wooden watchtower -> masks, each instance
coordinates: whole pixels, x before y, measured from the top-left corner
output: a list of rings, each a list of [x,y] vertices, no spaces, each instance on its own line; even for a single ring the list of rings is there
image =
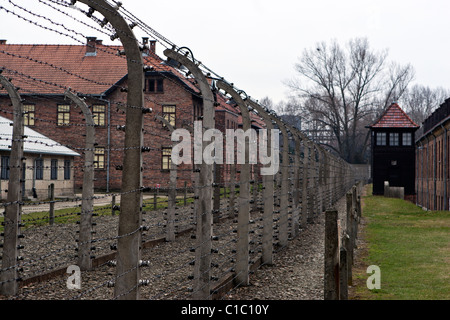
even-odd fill
[[[404,187],[404,191],[405,197],[415,195],[415,132],[419,127],[400,107],[397,103],[393,103],[388,107],[377,121],[368,127],[371,131],[372,160],[371,158],[372,169],[373,195],[384,195],[384,181],[388,181],[390,186],[399,187]]]

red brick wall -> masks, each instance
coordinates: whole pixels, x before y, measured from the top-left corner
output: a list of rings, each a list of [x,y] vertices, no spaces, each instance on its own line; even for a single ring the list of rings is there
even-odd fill
[[[442,210],[446,207],[448,211],[450,190],[448,182],[450,177],[450,130],[446,131],[439,127],[433,132],[435,136],[431,135],[426,139],[421,139],[417,146],[416,159],[416,167],[417,203],[421,206],[430,210]],[[445,193],[445,184],[447,184],[447,196]],[[445,141],[445,135],[447,135],[447,141]]]
[[[172,146],[171,134],[159,121],[155,121],[155,114],[161,115],[163,105],[168,104],[176,106],[176,125],[181,127],[183,120],[192,125],[193,117],[192,113],[193,99],[192,94],[178,83],[169,79],[164,79],[164,93],[145,94],[145,106],[153,109],[153,113],[143,114],[144,120],[144,146],[152,147],[152,151],[143,153],[144,170],[143,175],[143,182],[144,186],[154,187],[157,183],[163,188],[168,186],[169,172],[161,170],[161,148]],[[83,150],[85,146],[84,127],[84,117],[79,108],[75,108],[73,102],[70,111],[70,123],[74,125],[56,126],[58,104],[71,104],[60,97],[36,97],[30,98],[23,94],[24,104],[35,104],[35,124],[31,128],[68,147],[78,152],[82,156],[75,158],[74,169],[76,188],[81,188],[82,182]],[[121,185],[121,176],[122,172],[115,167],[123,164],[124,132],[116,130],[116,126],[125,124],[125,112],[120,108],[120,104],[126,104],[126,93],[116,90],[107,98],[111,103],[110,122],[110,165],[109,190],[119,190]],[[106,117],[106,125],[102,127],[96,127],[96,146],[105,148],[105,161],[107,161],[108,133],[107,114]],[[177,187],[183,187],[185,180],[190,187],[192,180],[192,167],[187,165],[181,165],[178,172]],[[105,163],[105,168],[95,170],[95,189],[107,189],[107,171]],[[12,119],[12,107],[8,97],[0,96],[0,103],[0,114],[7,118]],[[86,99],[87,104],[103,104],[107,107],[107,102],[90,99]],[[126,81],[121,85],[126,87]]]

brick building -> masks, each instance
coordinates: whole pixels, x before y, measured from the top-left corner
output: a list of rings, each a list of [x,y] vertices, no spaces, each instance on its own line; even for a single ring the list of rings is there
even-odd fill
[[[96,135],[95,164],[95,188],[108,191],[119,190],[121,186],[121,170],[124,142],[124,132],[116,128],[125,125],[125,114],[127,79],[127,70],[126,57],[120,54],[122,46],[104,46],[101,41],[91,36],[85,45],[37,45],[9,44],[4,40],[0,40],[0,67],[5,75],[11,78],[14,85],[19,88],[26,113],[26,125],[42,133],[64,145],[81,153],[84,146],[84,116],[74,103],[64,97],[64,91],[68,88],[84,98],[94,116]],[[153,112],[144,114],[144,146],[150,148],[150,152],[143,152],[144,169],[143,176],[145,186],[153,187],[159,184],[161,188],[168,187],[171,146],[170,133],[164,125],[155,119],[156,115],[162,116],[177,128],[192,126],[193,121],[200,119],[203,107],[200,92],[193,79],[171,66],[156,54],[155,49],[156,42],[143,39],[145,46],[143,52],[144,64],[149,67],[145,73],[145,108],[151,108]],[[217,128],[224,132],[227,128],[234,129],[241,125],[240,112],[236,106],[227,103],[227,99],[216,91],[216,118]],[[190,186],[193,179],[192,166],[184,164],[178,167],[178,187],[183,186],[185,182]],[[0,114],[12,120],[12,109],[7,92],[3,88],[0,92]],[[82,172],[83,156],[75,160],[74,171],[76,188],[82,187]],[[255,125],[260,127],[262,122],[254,114]],[[226,166],[222,174],[228,171]],[[229,179],[224,175],[223,180]]]
[[[449,210],[450,200],[449,189],[450,167],[449,169],[450,131],[450,99],[447,99],[444,103],[429,116],[423,123],[423,135],[417,139],[416,144],[417,149],[416,154],[416,178],[417,204],[425,209],[434,210]]]

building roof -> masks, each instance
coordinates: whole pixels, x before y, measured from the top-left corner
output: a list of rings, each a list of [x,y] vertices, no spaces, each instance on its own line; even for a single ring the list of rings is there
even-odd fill
[[[403,111],[397,103],[393,103],[388,107],[377,121],[368,128],[414,128],[416,129],[420,127]]]
[[[26,137],[24,143],[24,153],[46,154],[53,155],[76,156],[80,156],[80,154],[39,133],[37,131],[33,130],[26,126],[25,126],[24,130],[24,134]],[[13,130],[12,121],[6,118],[0,116],[0,151],[11,151],[12,136]]]
[[[2,74],[13,79],[14,86],[22,88],[21,94],[63,94],[66,89],[70,87],[73,92],[89,95],[102,95],[116,88],[120,88],[121,81],[126,78],[128,72],[126,56],[117,54],[123,50],[123,46],[111,46],[103,45],[101,41],[94,38],[93,45],[58,45],[28,44],[8,44],[4,41],[0,43],[0,69],[4,69]],[[183,83],[195,92],[199,91],[191,81],[175,68],[166,64],[157,54],[149,50],[143,56],[144,64],[151,67],[154,72],[169,72],[180,78]],[[92,46],[96,46],[94,52],[87,53]],[[0,93],[5,93],[2,89]]]

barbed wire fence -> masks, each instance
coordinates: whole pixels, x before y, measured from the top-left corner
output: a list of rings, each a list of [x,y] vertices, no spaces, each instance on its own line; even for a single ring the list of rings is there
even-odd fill
[[[119,2],[98,0],[73,1],[55,0],[36,0],[38,4],[95,31],[122,41],[123,50],[120,55],[129,68],[127,84],[106,83],[36,57],[0,50],[0,54],[29,62],[92,84],[106,84],[128,94],[126,102],[119,98],[110,100],[112,113],[107,122],[108,129],[117,129],[121,137],[108,143],[106,151],[117,156],[113,166],[122,179],[122,189],[118,192],[94,195],[96,161],[92,158],[96,143],[95,126],[92,117],[92,97],[69,87],[66,83],[41,78],[2,66],[2,86],[11,88],[8,92],[14,107],[2,106],[0,112],[14,119],[13,135],[0,137],[12,145],[9,168],[8,199],[0,205],[4,208],[1,280],[0,286],[5,297],[13,299],[218,299],[236,287],[248,285],[250,276],[261,266],[273,264],[275,252],[284,248],[315,219],[347,193],[357,181],[366,179],[365,174],[358,174],[355,168],[308,138],[303,132],[287,124],[273,112],[195,59],[187,47],[178,47],[125,9]],[[279,147],[280,169],[272,174],[260,174],[271,165],[250,163],[249,154],[250,145],[257,144],[261,136],[246,139],[245,162],[188,164],[176,165],[170,161],[168,179],[157,188],[146,185],[161,169],[158,157],[164,151],[162,145],[173,147],[172,134],[176,129],[185,128],[191,135],[197,130],[203,133],[216,128],[215,111],[219,106],[218,97],[233,102],[232,107],[242,118],[243,131],[249,130],[256,119],[268,129],[267,149],[272,151],[272,128],[280,131],[282,139]],[[82,109],[79,116],[71,119],[70,125],[80,132],[77,142],[62,136],[55,145],[23,134],[23,121],[15,120],[27,116],[17,91],[39,101],[52,102],[53,97],[41,94],[38,87],[50,87]],[[57,199],[49,193],[48,199],[29,202],[23,200],[23,171],[35,172],[38,167],[43,171],[43,186],[52,184],[51,171],[69,169],[83,178],[83,194],[72,199]],[[163,103],[156,98],[143,94],[144,76],[148,71],[155,72],[169,82],[172,87],[195,96],[202,104],[202,113],[194,115],[192,110],[177,109],[178,127],[173,126],[162,111]],[[48,16],[36,13],[35,6],[25,7],[8,0],[9,7],[0,4],[0,10],[30,24],[68,38],[85,45],[85,35]],[[66,167],[25,162],[23,154],[23,143],[45,144],[50,148],[64,146],[83,155]],[[164,54],[176,67],[173,71],[191,85],[190,89],[143,60],[142,53],[148,43],[136,39],[132,30],[137,27],[153,37],[166,48]],[[76,265],[81,269],[81,286],[75,291],[67,287],[67,267]],[[38,116],[28,116],[34,121],[50,127],[56,125],[56,121]],[[204,154],[211,141],[200,141],[191,148]],[[117,57],[117,46],[102,46],[95,49]],[[14,89],[14,82],[35,84],[34,89]],[[89,18],[75,18],[74,9]],[[34,191],[40,194],[47,192],[46,188]]]

